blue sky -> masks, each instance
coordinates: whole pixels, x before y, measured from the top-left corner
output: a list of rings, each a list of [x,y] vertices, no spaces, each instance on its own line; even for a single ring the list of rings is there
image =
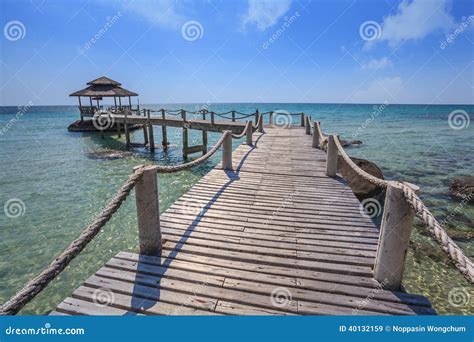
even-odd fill
[[[84,87],[88,81],[104,74],[122,83],[124,87],[140,93],[140,103],[292,102],[354,103],[457,103],[472,104],[474,100],[474,2],[466,0],[356,1],[331,0],[321,1],[294,0],[262,1],[184,1],[162,0],[149,1],[71,0],[1,0],[0,16],[2,29],[0,56],[0,105],[49,104],[76,104],[67,94]]]

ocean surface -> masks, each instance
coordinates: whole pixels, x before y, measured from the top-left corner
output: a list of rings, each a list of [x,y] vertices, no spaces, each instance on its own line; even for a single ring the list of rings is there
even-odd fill
[[[34,106],[25,108],[0,107],[0,206],[0,302],[4,302],[28,280],[39,272],[85,228],[132,172],[134,166],[145,163],[176,164],[183,163],[181,149],[181,130],[169,128],[168,135],[171,144],[168,154],[159,149],[153,157],[143,148],[131,149],[132,155],[121,159],[105,160],[94,158],[94,153],[105,148],[124,150],[124,136],[108,135],[103,140],[98,133],[73,133],[67,131],[68,125],[80,117],[76,106]],[[349,155],[372,160],[383,170],[386,179],[402,179],[420,186],[422,198],[438,219],[447,219],[446,229],[470,257],[474,259],[474,206],[451,200],[448,187],[456,176],[473,175],[474,152],[474,122],[469,124],[470,118],[474,118],[474,105],[370,105],[328,104],[175,104],[170,105],[142,105],[142,108],[157,108],[197,110],[204,107],[211,111],[222,112],[233,110],[250,113],[257,108],[262,112],[272,111],[304,112],[321,121],[323,131],[340,134],[344,140],[360,139],[364,143],[359,147],[347,148]],[[417,223],[412,236],[403,284],[407,291],[426,295],[440,314],[474,314],[474,297],[459,303],[453,295],[472,293],[472,288],[452,265],[424,228]],[[46,314],[118,251],[136,251],[138,246],[135,205],[133,194],[95,239],[48,288],[23,310],[22,314]],[[219,161],[220,152],[206,163],[194,169],[174,174],[159,175],[160,209],[165,210]],[[201,143],[200,132],[191,132],[189,145]],[[141,130],[132,133],[132,142],[143,142],[143,134]],[[155,127],[155,142],[161,141],[161,128]],[[209,134],[209,147],[218,139],[219,134]],[[299,124],[299,117],[294,117],[295,123]]]

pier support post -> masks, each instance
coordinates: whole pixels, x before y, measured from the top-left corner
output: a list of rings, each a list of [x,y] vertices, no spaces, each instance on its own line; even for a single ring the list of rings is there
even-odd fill
[[[306,116],[305,125],[305,131],[306,135],[310,135],[311,133],[310,117],[308,116]]]
[[[153,126],[151,123],[150,118],[150,110],[147,110],[148,128],[149,147],[150,151],[153,152],[155,151],[154,135]]]
[[[148,124],[144,124],[143,127],[144,140],[144,144],[145,146],[149,143],[148,139],[147,128]]]
[[[258,131],[259,133],[263,133],[264,132],[263,127],[263,119],[264,119],[262,114],[259,114],[258,119]]]
[[[334,140],[336,136],[332,135],[329,135],[328,140],[327,154],[326,157],[327,158],[326,163],[326,175],[330,177],[335,177],[336,175],[337,170],[338,152],[337,147]]]
[[[214,112],[210,112],[211,118],[211,124],[214,125],[215,123],[215,114]]]
[[[304,113],[301,113],[301,124],[300,122],[301,127],[304,127],[305,125],[305,117]]]
[[[129,131],[127,115],[127,111],[124,111],[124,128],[126,139],[126,146],[128,147],[130,144],[130,135]]]
[[[162,249],[162,243],[159,216],[159,202],[157,180],[157,175],[156,171],[153,167],[149,167],[135,186],[136,200],[138,226],[140,254],[155,256],[160,256]]]
[[[183,110],[181,110],[181,115],[183,122],[182,134],[183,146],[182,150],[183,154],[183,159],[187,159],[188,155],[188,130],[186,126],[186,112]]]
[[[273,112],[272,110],[269,114],[269,124],[272,125],[273,123]]]
[[[314,121],[313,137],[312,142],[312,147],[315,148],[319,148],[320,135],[319,134],[319,121]]]
[[[222,156],[222,168],[225,170],[232,170],[232,132],[230,131],[225,131],[222,133],[227,134],[225,138],[224,139],[222,147],[223,147]]]
[[[251,121],[247,121],[247,125],[250,122],[249,126],[247,126],[248,128],[246,132],[246,143],[248,146],[252,146],[253,142],[252,140],[253,132],[252,123]]]
[[[236,114],[234,110],[232,112],[232,122],[235,122],[236,120]]]
[[[374,269],[374,277],[386,290],[399,290],[403,276],[405,265],[405,260],[411,233],[413,228],[414,217],[415,213],[406,200],[403,194],[403,190],[395,184],[388,186],[386,193],[385,202]],[[417,193],[419,193],[419,187],[409,183],[403,183],[411,188]]]
[[[121,138],[121,130],[120,123],[117,122],[116,124],[117,126],[117,132],[118,138]]]
[[[163,109],[161,109],[162,119],[163,119],[162,130],[162,138],[163,136],[162,145],[164,150],[167,150],[168,145],[167,138],[167,129],[165,123],[166,118],[165,114],[165,110]]]

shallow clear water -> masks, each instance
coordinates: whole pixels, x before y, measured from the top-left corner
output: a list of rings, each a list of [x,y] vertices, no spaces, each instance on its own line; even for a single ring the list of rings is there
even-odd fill
[[[172,145],[167,155],[160,150],[152,157],[145,149],[135,148],[132,156],[115,160],[91,159],[88,153],[106,148],[124,149],[124,137],[108,136],[103,140],[96,134],[72,133],[67,131],[67,126],[78,117],[77,107],[50,107],[32,107],[23,115],[14,107],[0,107],[0,203],[2,207],[10,199],[20,199],[24,204],[24,214],[13,219],[0,210],[0,302],[5,301],[23,284],[42,269],[78,235],[100,210],[131,173],[133,166],[152,161],[163,164],[176,164],[182,162],[181,149],[181,130],[169,128],[168,137]],[[347,149],[350,155],[369,159],[377,164],[388,179],[402,179],[421,186],[423,200],[439,219],[443,219],[457,208],[458,212],[448,223],[447,228],[470,257],[474,257],[474,206],[452,201],[449,195],[449,186],[453,178],[460,175],[472,175],[474,123],[460,130],[453,130],[448,123],[449,112],[461,109],[474,116],[474,106],[441,106],[389,105],[378,111],[372,105],[300,104],[220,104],[207,106],[210,110],[218,112],[234,109],[243,112],[282,110],[311,114],[314,119],[321,120],[323,131],[338,133],[345,139],[355,138],[364,141],[361,147]],[[137,235],[134,199],[132,195],[97,237],[61,275],[22,312],[28,314],[44,314],[53,308],[118,251],[137,251]],[[449,291],[460,287],[472,292],[466,280],[449,264],[448,260],[422,227],[417,227],[414,232],[403,285],[411,292],[427,295],[439,313],[460,314],[473,313],[474,298],[468,304],[458,307],[449,303]],[[221,159],[219,152],[205,164],[189,171],[159,176],[160,206],[163,211]],[[170,109],[184,108],[195,111],[200,105],[165,105]],[[191,132],[189,144],[200,143],[200,132]],[[142,142],[142,131],[135,131],[131,141]],[[218,134],[209,134],[209,147],[217,140]],[[155,142],[161,141],[161,128],[155,129]]]

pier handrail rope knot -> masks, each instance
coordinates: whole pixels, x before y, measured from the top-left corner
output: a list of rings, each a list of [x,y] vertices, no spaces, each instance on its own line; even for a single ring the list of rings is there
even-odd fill
[[[335,144],[339,154],[347,164],[356,174],[372,184],[385,189],[389,186],[394,186],[400,188],[403,192],[404,197],[407,202],[414,211],[416,216],[420,218],[427,227],[429,232],[452,261],[456,267],[470,283],[474,283],[474,264],[470,259],[454,241],[450,237],[445,230],[419,197],[414,190],[402,182],[396,181],[389,181],[377,178],[368,173],[355,164],[345,151],[337,135],[332,135]],[[310,126],[318,130],[320,139],[324,141],[328,139],[321,131],[320,124]]]
[[[142,165],[134,169],[134,171],[105,207],[90,225],[86,227],[77,239],[75,240],[38,275],[30,280],[12,297],[0,307],[0,315],[13,315],[17,313],[29,302],[48,286],[50,282],[64,270],[69,264],[94,238],[112,217],[134,188],[143,175],[145,171],[151,169],[158,173],[170,173],[182,171],[196,166],[204,162],[216,153],[229,135],[232,135],[231,131],[224,131],[220,138],[212,148],[204,155],[190,162],[182,164],[170,166],[154,165]],[[237,138],[243,137],[247,130],[252,127],[251,122],[248,121],[244,130]]]

